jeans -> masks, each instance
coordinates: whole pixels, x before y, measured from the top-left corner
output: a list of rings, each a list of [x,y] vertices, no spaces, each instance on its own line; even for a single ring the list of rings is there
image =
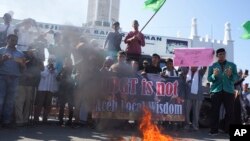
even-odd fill
[[[12,117],[14,106],[15,96],[17,92],[18,81],[18,77],[14,76],[2,75],[0,73],[0,115],[2,123],[7,124],[8,124],[12,121]]]

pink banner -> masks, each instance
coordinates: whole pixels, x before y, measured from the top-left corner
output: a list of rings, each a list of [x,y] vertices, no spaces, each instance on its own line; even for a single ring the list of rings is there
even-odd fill
[[[174,50],[174,66],[210,66],[213,61],[214,52],[213,48],[177,48],[175,49]]]

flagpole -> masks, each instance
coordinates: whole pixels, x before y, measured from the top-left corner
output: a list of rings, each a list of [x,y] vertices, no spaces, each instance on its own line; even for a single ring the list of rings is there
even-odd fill
[[[144,26],[142,28],[140,31],[141,33],[144,29],[154,17],[165,3],[167,1],[165,0],[158,10],[154,13]]]

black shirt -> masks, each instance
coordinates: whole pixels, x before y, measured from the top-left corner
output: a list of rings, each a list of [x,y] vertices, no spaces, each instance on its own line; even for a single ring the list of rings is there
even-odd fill
[[[147,67],[146,66],[145,72],[148,73],[152,73],[157,74],[161,72],[163,70],[158,66],[156,67],[152,65],[151,65]]]

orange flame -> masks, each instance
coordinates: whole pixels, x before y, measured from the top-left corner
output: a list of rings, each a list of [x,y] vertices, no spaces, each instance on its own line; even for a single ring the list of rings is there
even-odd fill
[[[167,135],[165,135],[161,134],[159,129],[156,125],[152,123],[151,118],[151,112],[146,108],[144,108],[143,111],[144,111],[144,115],[140,124],[139,128],[143,135],[143,141],[173,141],[173,138]]]

